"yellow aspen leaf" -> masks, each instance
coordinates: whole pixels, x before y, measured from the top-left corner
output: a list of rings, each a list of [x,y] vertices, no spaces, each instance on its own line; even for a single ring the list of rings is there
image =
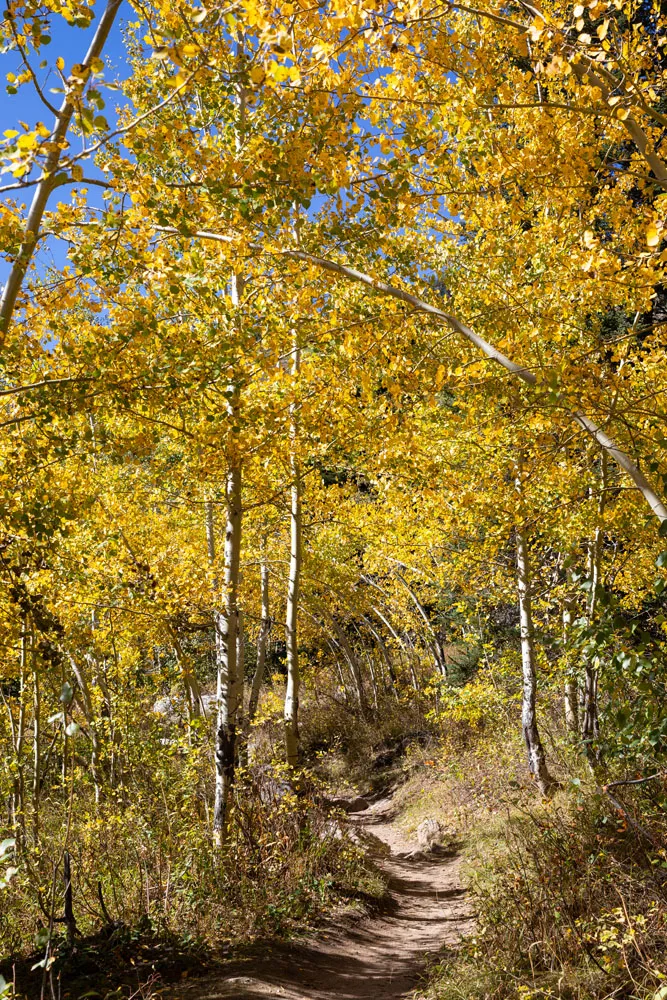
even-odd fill
[[[574,7],[573,13],[573,18],[580,18],[583,14],[585,9],[583,5],[579,4]]]
[[[269,65],[269,71],[274,80],[278,83],[284,82],[289,77],[289,68],[280,65],[273,60]]]
[[[590,45],[591,41],[591,36],[587,33],[583,33],[578,36],[578,40],[584,45]]]
[[[596,28],[596,33],[600,41],[604,40],[608,32],[609,24],[609,19],[605,19],[603,23]]]
[[[253,84],[257,85],[261,85],[266,77],[266,73],[263,66],[257,65],[250,70],[250,78]]]
[[[657,225],[655,223],[651,223],[647,229],[646,234],[646,242],[649,247],[656,247],[660,241],[660,236]]]
[[[64,58],[62,56],[58,56],[56,60],[56,66],[58,70],[62,72],[64,70],[65,64]]]

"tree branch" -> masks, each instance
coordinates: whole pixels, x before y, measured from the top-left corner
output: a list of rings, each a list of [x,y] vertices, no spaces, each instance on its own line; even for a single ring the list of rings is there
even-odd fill
[[[279,256],[309,264],[367,286],[383,295],[387,295],[411,305],[414,309],[440,319],[479,349],[483,354],[532,387],[538,386],[537,376],[525,366],[515,363],[490,344],[459,319],[412,294],[348,266],[298,250],[267,250],[258,244],[251,244],[249,248],[254,252]],[[577,410],[566,409],[578,425],[595,439],[598,443],[631,478],[644,497],[652,511],[661,521],[667,521],[667,508],[647,479],[627,454],[589,417]],[[235,237],[208,231],[199,231],[186,235],[173,227],[156,227],[155,230],[186,238],[207,239],[228,244],[237,242]]]
[[[0,300],[0,348],[4,345],[20,290],[39,238],[41,224],[49,197],[53,188],[55,172],[61,160],[64,145],[74,111],[74,105],[71,95],[66,95],[55,119],[50,139],[50,150],[44,165],[42,177],[36,187],[24,229],[20,251],[12,266]],[[118,11],[123,0],[107,0],[107,5],[101,17],[83,62],[84,67],[89,68],[92,61],[101,54]]]

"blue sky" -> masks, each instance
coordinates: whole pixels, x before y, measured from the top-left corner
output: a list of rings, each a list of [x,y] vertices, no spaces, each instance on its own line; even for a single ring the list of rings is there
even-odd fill
[[[85,29],[69,26],[61,17],[53,16],[49,32],[51,40],[31,61],[39,83],[51,103],[58,107],[62,100],[62,94],[50,92],[50,88],[60,86],[60,81],[54,65],[58,56],[64,58],[66,75],[73,63],[82,62],[97,22],[96,16],[89,27]],[[41,121],[48,127],[52,126],[53,117],[30,83],[23,84],[15,95],[6,94],[6,73],[17,73],[21,67],[21,57],[14,50],[0,54],[0,136],[8,129],[20,128],[17,123],[22,121],[31,127]],[[105,48],[103,57],[107,67],[103,76],[109,82],[117,82],[128,75],[123,38],[125,19],[132,11],[127,4],[121,9]],[[43,265],[51,263],[61,266],[65,260],[65,248],[52,245],[43,248],[40,255]],[[101,87],[101,91],[106,104],[104,113],[110,123],[114,122],[116,105],[120,99],[120,93]],[[34,189],[29,188],[24,192],[11,192],[10,196],[20,202],[29,203]],[[101,189],[89,188],[89,202],[94,205],[101,203]],[[4,283],[9,265],[0,258],[0,283]],[[53,199],[62,201],[68,197],[68,188],[62,188]],[[0,176],[0,184],[9,183],[13,180],[9,173]],[[94,8],[98,16],[104,5],[99,1]],[[41,61],[46,61],[47,66],[40,68]]]
[[[82,60],[95,29],[97,18],[96,16],[88,29],[84,29],[68,26],[62,17],[52,17],[49,33],[52,41],[40,50],[39,56],[34,59],[33,67],[37,72],[38,80],[47,92],[50,100],[55,104],[60,101],[61,95],[48,93],[50,87],[58,86],[59,82],[54,67],[57,56],[62,56],[67,70],[73,64]],[[0,54],[0,71],[2,78],[2,88],[0,121],[3,130],[12,127],[19,118],[29,123],[40,120],[49,125],[49,113],[30,84],[24,84],[16,95],[8,95],[5,91],[5,77],[8,72],[17,72],[21,65],[20,57],[14,50]],[[121,6],[120,15],[114,25],[105,49],[104,58],[110,68],[106,75],[107,79],[122,78],[126,73],[125,52],[122,34],[124,19],[123,14],[130,14],[131,8],[127,6],[126,11]],[[104,5],[98,2],[94,9],[98,16]],[[37,69],[41,60],[47,60],[47,68]]]

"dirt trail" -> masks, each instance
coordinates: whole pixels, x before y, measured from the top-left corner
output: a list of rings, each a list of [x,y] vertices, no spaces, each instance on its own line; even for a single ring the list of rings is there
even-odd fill
[[[248,960],[234,975],[209,977],[180,988],[175,995],[184,1000],[214,1000],[232,997],[242,1000],[271,997],[286,1000],[396,1000],[418,986],[428,956],[447,946],[453,946],[470,928],[470,918],[459,876],[459,862],[456,856],[425,855],[416,851],[417,845],[406,841],[392,823],[392,799],[382,799],[349,818],[371,841],[374,860],[388,877],[390,899],[384,912],[355,922],[345,921],[338,927],[330,926],[320,936],[301,942],[275,946],[265,955]]]

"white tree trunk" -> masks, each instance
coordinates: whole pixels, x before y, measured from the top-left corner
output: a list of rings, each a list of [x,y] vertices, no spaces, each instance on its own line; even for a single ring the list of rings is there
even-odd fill
[[[403,654],[405,651],[407,658],[408,669],[412,670],[410,657],[405,647],[405,643],[393,627],[389,619],[384,615],[380,609],[374,606],[372,610],[385,625],[396,642],[401,665],[404,668],[405,662]],[[414,677],[414,670],[412,672]]]
[[[213,833],[214,843],[219,846],[224,840],[228,822],[230,794],[234,779],[238,701],[237,657],[238,603],[242,518],[241,499],[241,465],[234,464],[228,474],[226,488],[226,520],[223,610],[214,611],[216,646],[217,684],[217,714],[215,748],[215,796],[213,822]]]
[[[217,714],[215,748],[215,795],[213,821],[213,841],[218,847],[223,843],[228,825],[230,797],[235,771],[237,726],[240,693],[237,640],[239,628],[239,609],[240,560],[242,531],[242,470],[235,430],[239,420],[240,396],[238,384],[230,387],[227,407],[231,425],[229,463],[226,484],[226,519],[224,561],[224,591],[223,610],[214,612],[216,640],[217,686]],[[243,291],[243,279],[238,275],[232,275],[232,303],[238,312]],[[212,532],[209,539],[209,554],[213,537]]]
[[[260,575],[261,605],[261,622],[257,642],[257,662],[250,693],[247,720],[250,727],[255,717],[265,670],[267,649],[271,628],[269,581],[269,570],[266,551],[266,538],[263,545]]]
[[[100,760],[100,743],[96,717],[92,701],[88,680],[85,669],[71,654],[69,659],[79,690],[80,696],[78,700],[89,728],[91,743],[91,774],[94,786],[95,802],[99,804],[100,800],[99,764]]]
[[[31,647],[33,662],[33,838],[35,847],[39,843],[40,821],[41,775],[41,702],[40,680],[36,662],[34,635],[31,633]]]
[[[378,689],[374,665],[373,666],[372,654],[368,651],[364,649],[365,656],[368,664],[371,681],[371,686],[373,694],[373,705],[376,710],[378,709]]]
[[[298,618],[302,553],[301,472],[298,454],[298,404],[294,400],[290,407],[290,439],[291,447],[290,462],[291,484],[290,537],[290,557],[285,627],[287,664],[287,682],[284,707],[284,729],[287,765],[293,769],[298,764],[298,716],[300,677],[298,653]],[[300,367],[300,347],[296,331],[294,336],[291,371],[295,390]]]
[[[206,715],[202,698],[200,686],[196,676],[193,672],[189,657],[185,653],[175,629],[168,625],[168,630],[171,638],[176,658],[180,671],[187,703],[189,721],[202,715]],[[210,501],[206,505],[207,529],[207,539],[212,539],[213,523],[213,507]],[[209,559],[210,557],[210,540],[209,543]]]
[[[345,631],[334,617],[330,616],[337,641],[349,665],[354,687],[357,703],[361,714],[365,715],[367,708],[367,704],[361,669],[355,653],[350,644]]]
[[[520,618],[520,626],[523,680],[522,727],[528,753],[529,768],[542,794],[547,796],[552,790],[555,783],[546,766],[545,755],[538,728],[536,714],[536,674],[534,648],[534,632],[532,614],[531,578],[527,540],[523,527],[516,530],[517,552],[517,576]]]
[[[597,522],[593,538],[590,543],[588,554],[588,575],[591,586],[588,603],[588,621],[592,623],[596,612],[599,589],[601,584],[602,548],[604,537],[603,520],[608,482],[607,454],[603,453],[601,460],[600,491],[597,508]],[[598,705],[598,669],[588,658],[585,663],[584,700],[581,724],[585,750],[590,759],[593,755],[593,741],[599,736]]]
[[[244,672],[245,654],[245,638],[243,612],[239,607],[237,614],[236,649],[237,677],[237,730],[240,735],[238,746],[237,763],[243,767],[247,766],[248,761],[247,748],[247,725],[245,711],[245,676]]]
[[[394,695],[398,697],[396,688],[397,680],[392,659],[385,643],[380,634],[365,615],[363,619],[374,638],[387,666],[389,681],[388,687]]]
[[[577,734],[579,729],[578,714],[578,700],[579,696],[577,678],[573,675],[569,675],[566,679],[564,687],[564,711],[566,730],[571,734]],[[565,598],[563,606],[563,639],[566,644],[572,621],[572,600],[569,594]]]
[[[423,606],[411,588],[400,574],[396,574],[397,578],[405,588],[416,607],[428,631],[432,637],[432,641],[430,645],[432,652],[436,669],[443,677],[447,677],[447,667],[438,637],[429,619]]]

